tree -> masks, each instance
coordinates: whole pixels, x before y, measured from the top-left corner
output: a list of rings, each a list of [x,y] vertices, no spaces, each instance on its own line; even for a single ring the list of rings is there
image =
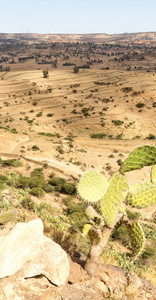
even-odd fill
[[[76,66],[74,68],[74,72],[76,75],[79,71],[79,68],[80,67]]]
[[[43,70],[43,78],[48,78],[49,74],[48,76],[48,71],[47,70]]]
[[[92,171],[86,172],[79,182],[77,187],[79,195],[86,205],[86,215],[88,219],[88,223],[84,227],[83,231],[85,235],[88,234],[91,244],[88,256],[86,261],[85,268],[89,275],[93,275],[96,268],[99,263],[99,259],[104,247],[106,246],[109,238],[115,226],[119,221],[124,223],[127,227],[128,230],[132,248],[132,260],[135,260],[143,250],[145,242],[145,237],[141,226],[138,221],[129,221],[126,212],[126,204],[139,208],[144,208],[156,204],[156,187],[154,183],[156,183],[156,147],[146,145],[135,149],[122,164],[118,172],[113,175],[109,181],[106,180],[104,176],[97,171]],[[129,188],[125,177],[122,173],[152,165],[151,174],[151,182],[139,183]]]

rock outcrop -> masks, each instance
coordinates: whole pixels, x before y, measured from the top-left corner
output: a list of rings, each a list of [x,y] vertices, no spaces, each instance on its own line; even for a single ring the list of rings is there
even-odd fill
[[[66,252],[57,244],[43,234],[43,224],[40,219],[36,219],[27,223],[17,223],[13,229],[6,235],[0,237],[0,278],[2,278],[16,274],[18,271],[18,278],[27,278],[39,275],[43,275],[54,284],[58,286],[64,284],[67,279],[69,275],[69,261]]]

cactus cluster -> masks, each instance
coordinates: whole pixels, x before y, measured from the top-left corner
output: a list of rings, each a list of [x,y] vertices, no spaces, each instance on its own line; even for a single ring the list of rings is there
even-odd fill
[[[156,148],[148,145],[146,146],[138,147],[131,153],[121,166],[118,173],[115,173],[108,182],[105,177],[96,171],[92,171],[86,172],[80,180],[77,189],[79,194],[83,201],[85,201],[89,205],[86,210],[86,214],[90,223],[84,226],[84,233],[89,235],[91,242],[91,248],[89,254],[89,259],[88,266],[93,265],[91,262],[91,257],[95,258],[98,255],[95,255],[96,251],[102,251],[102,245],[107,244],[104,242],[105,236],[105,231],[107,231],[107,241],[112,230],[119,220],[125,215],[127,220],[127,217],[125,212],[126,204],[139,208],[144,208],[156,204]],[[145,239],[143,231],[139,222],[135,222],[125,221],[128,227],[129,235],[131,240],[133,259],[136,259],[144,249]],[[134,185],[129,188],[125,177],[122,173],[137,169],[140,169],[145,166],[149,166],[152,165],[151,174],[151,182],[141,183]],[[94,249],[97,244],[98,248]],[[96,204],[96,208],[92,207]]]

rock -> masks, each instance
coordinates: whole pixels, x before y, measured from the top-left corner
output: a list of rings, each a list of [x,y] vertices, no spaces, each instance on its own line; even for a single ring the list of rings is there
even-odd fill
[[[43,224],[40,219],[36,219],[27,223],[17,223],[13,229],[5,236],[0,237],[0,278],[13,275],[18,272],[18,278],[27,278],[39,275],[43,275],[47,277],[51,282],[58,286],[64,284],[67,279],[69,275],[69,261],[67,255],[63,249],[57,244],[43,234]]]
[[[73,262],[69,257],[70,267],[70,274],[68,278],[68,282],[72,284],[77,282],[81,282],[87,280],[91,279],[90,278],[86,271],[78,264],[75,262]]]
[[[127,281],[127,285],[134,289],[138,289],[142,284],[142,282],[140,278],[134,273],[132,272],[128,272],[126,275]]]
[[[127,280],[125,276],[127,272],[115,266],[107,265],[99,265],[94,274],[93,279],[93,286],[94,290],[98,292],[104,296],[117,295],[119,295],[118,296],[124,292],[124,289],[127,283]]]
[[[151,299],[152,300],[156,299],[156,289],[152,284],[145,280],[138,277],[135,273],[126,271],[121,269],[118,267],[110,265],[99,265],[94,274],[92,279],[93,285],[94,290],[100,294],[105,297],[114,297],[118,299],[131,299],[140,300],[144,299],[147,300]]]

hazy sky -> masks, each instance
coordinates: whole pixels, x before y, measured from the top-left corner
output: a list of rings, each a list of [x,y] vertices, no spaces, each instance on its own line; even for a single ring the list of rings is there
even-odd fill
[[[139,32],[156,31],[156,0],[79,0],[5,0],[0,0],[0,32],[3,33],[110,33]]]

